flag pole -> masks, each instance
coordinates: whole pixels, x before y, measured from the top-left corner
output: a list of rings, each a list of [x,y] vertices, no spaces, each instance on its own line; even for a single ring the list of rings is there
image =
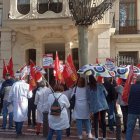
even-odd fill
[[[48,78],[48,84],[49,82],[49,68],[47,68],[47,75],[48,73],[47,78],[48,76],[47,80]]]

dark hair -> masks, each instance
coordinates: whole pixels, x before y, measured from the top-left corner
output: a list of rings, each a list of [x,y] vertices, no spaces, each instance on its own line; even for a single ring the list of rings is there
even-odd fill
[[[80,87],[85,87],[85,79],[82,77],[80,77],[77,82],[77,86]]]
[[[55,84],[54,89],[55,93],[57,91],[63,92],[64,90],[64,86],[61,84]]]
[[[43,80],[40,82],[38,82],[37,86],[40,87],[45,87],[46,85],[45,81]]]
[[[88,84],[91,89],[95,89],[96,91],[97,87],[97,82],[94,76],[92,75],[90,75],[89,78],[89,83]]]

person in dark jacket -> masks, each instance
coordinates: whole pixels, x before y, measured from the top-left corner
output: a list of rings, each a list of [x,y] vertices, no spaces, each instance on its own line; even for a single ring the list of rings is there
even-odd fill
[[[3,115],[2,129],[6,129],[7,120],[7,116],[9,113],[9,129],[12,129],[13,123],[13,114],[12,105],[8,103],[8,99],[10,90],[15,81],[13,80],[15,79],[12,79],[9,73],[6,73],[5,80],[2,84],[1,90],[0,91],[0,95],[3,101],[2,115]]]
[[[36,124],[36,105],[34,104],[35,98],[36,93],[38,89],[38,87],[33,90],[33,94],[32,98],[29,98],[28,101],[28,126],[34,128],[35,128]],[[32,116],[32,120],[31,118]]]
[[[136,81],[136,83],[131,86],[130,91],[128,103],[128,114],[127,127],[126,136],[126,140],[132,140],[133,134],[134,129],[138,118],[139,120],[140,118],[140,75],[138,75]]]
[[[115,89],[113,84],[112,83],[112,78],[111,77],[109,78],[104,78],[104,86],[106,89],[108,93],[107,97],[106,97],[109,108],[108,113],[108,117],[109,127],[110,131],[114,132],[114,127],[113,127],[115,120],[114,116],[115,116],[114,110],[115,96]]]

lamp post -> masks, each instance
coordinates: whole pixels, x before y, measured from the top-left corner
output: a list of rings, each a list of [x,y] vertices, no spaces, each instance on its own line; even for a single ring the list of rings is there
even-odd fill
[[[97,21],[103,18],[104,13],[109,9],[111,8],[113,3],[116,0],[68,0],[69,4],[69,8],[72,16],[75,21],[75,25],[78,26],[78,30],[79,44],[79,53],[78,51],[79,57],[79,66],[82,66],[88,63],[88,26],[91,25]]]

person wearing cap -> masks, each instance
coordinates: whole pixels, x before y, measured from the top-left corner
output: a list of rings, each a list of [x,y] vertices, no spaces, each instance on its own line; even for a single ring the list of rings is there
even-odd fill
[[[29,90],[29,84],[27,84],[27,74],[26,76],[21,75],[20,78],[21,79],[23,80],[20,80],[14,83],[10,91],[9,96],[8,102],[13,104],[13,120],[15,121],[15,125],[16,131],[17,136],[20,136],[22,133],[22,128],[24,121],[28,120],[27,119],[28,105],[28,98],[31,98],[32,96],[32,91]]]
[[[126,140],[132,140],[133,134],[134,129],[138,118],[139,120],[140,118],[140,75],[138,75],[136,81],[136,83],[131,85],[129,97],[128,102],[128,114],[127,127],[126,136]]]
[[[38,88],[36,92],[34,104],[37,105],[37,123],[36,134],[39,135],[41,127],[41,125],[43,122],[43,112],[48,111],[47,108],[47,102],[49,94],[53,93],[52,92],[50,88],[46,87],[46,85],[45,81],[41,80],[43,81],[38,81]]]
[[[9,104],[8,102],[8,98],[10,90],[15,81],[13,80],[15,79],[12,79],[9,73],[6,73],[5,78],[5,80],[2,84],[2,86],[0,92],[1,97],[3,101],[2,114],[3,118],[2,125],[2,129],[6,129],[7,121],[7,116],[9,113],[9,127],[7,128],[12,129],[13,125],[13,109],[12,104]]]

